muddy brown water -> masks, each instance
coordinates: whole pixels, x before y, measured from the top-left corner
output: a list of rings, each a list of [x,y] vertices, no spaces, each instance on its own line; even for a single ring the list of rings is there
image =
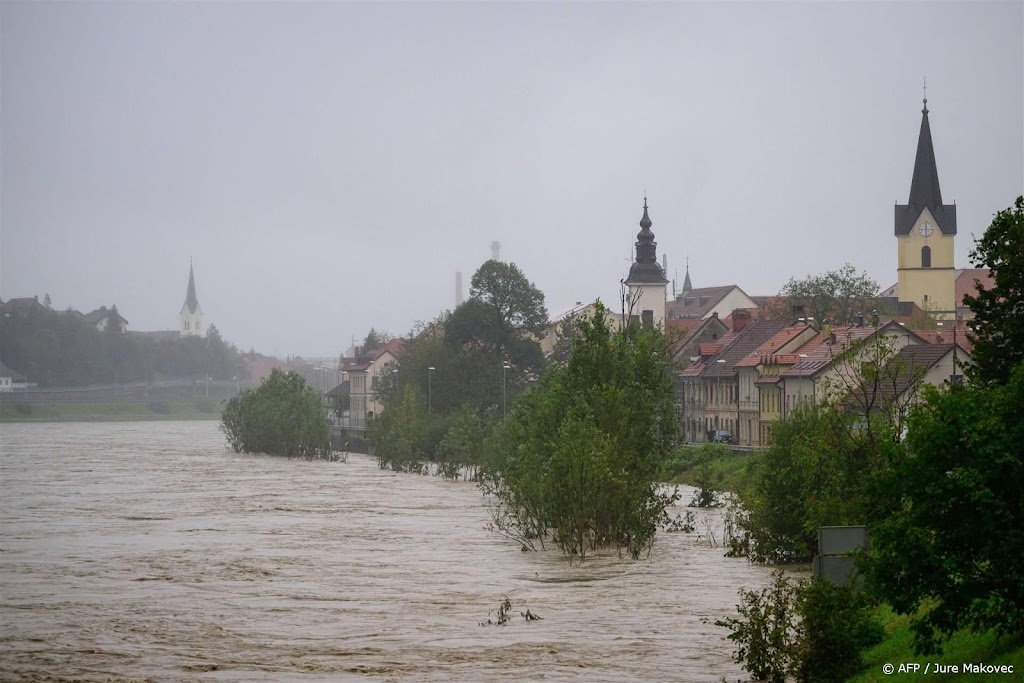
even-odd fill
[[[591,557],[580,567],[569,567],[557,551],[522,552],[517,544],[487,530],[487,503],[474,485],[380,470],[368,456],[353,455],[347,463],[311,462],[237,455],[227,450],[216,423],[206,422],[4,424],[0,433],[0,680],[308,681],[388,680],[417,681],[575,680],[584,681],[712,681],[743,678],[720,628],[704,621],[734,613],[737,589],[767,584],[770,570],[725,557],[693,533],[661,533],[649,558],[634,563],[609,553]],[[481,626],[506,597],[512,601],[515,618],[501,626]],[[517,614],[528,609],[544,620],[527,622]]]

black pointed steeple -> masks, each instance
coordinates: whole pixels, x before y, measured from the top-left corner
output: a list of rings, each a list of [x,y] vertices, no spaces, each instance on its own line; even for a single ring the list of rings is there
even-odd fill
[[[686,263],[686,270],[684,282],[682,286],[682,292],[684,295],[689,292],[693,289],[690,277],[688,266],[688,257]]]
[[[956,234],[956,205],[943,205],[938,177],[936,160],[933,146],[928,115],[927,98],[924,98],[924,105],[910,193],[908,204],[895,206],[895,235],[908,235],[924,210],[928,209],[940,230],[944,234]]]
[[[193,270],[191,260],[190,261],[190,271],[186,299],[185,304],[191,313],[195,313],[198,306],[198,301],[196,293]]]
[[[657,261],[655,236],[651,230],[652,222],[648,214],[647,198],[644,196],[643,216],[639,224],[641,229],[637,236],[637,240],[635,244],[636,256],[625,284],[655,283],[664,285],[668,280]]]

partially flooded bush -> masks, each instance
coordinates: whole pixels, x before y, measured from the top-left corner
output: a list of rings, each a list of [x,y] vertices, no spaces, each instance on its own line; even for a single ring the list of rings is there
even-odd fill
[[[570,562],[582,562],[588,552],[600,548],[616,548],[634,559],[649,551],[667,509],[680,497],[659,483],[675,431],[671,367],[662,334],[634,326],[613,334],[600,307],[594,315],[580,321],[569,361],[544,375],[534,389],[521,397],[489,449],[493,456],[487,468],[483,490],[494,496],[493,527],[531,548],[549,539],[560,548]]]
[[[715,621],[716,625],[728,628],[731,632],[728,638],[736,644],[734,657],[755,680],[783,683],[790,679],[803,683],[840,683],[858,671],[862,663],[860,651],[881,641],[883,633],[866,597],[850,587],[838,586],[819,578],[800,580],[788,579],[781,570],[776,570],[771,585],[760,591],[740,590],[741,603],[737,606],[738,616]]]
[[[329,458],[331,453],[329,428],[318,393],[307,386],[302,376],[294,372],[285,373],[275,368],[266,380],[256,390],[246,390],[229,400],[223,411],[221,429],[236,453],[260,453],[308,458]]]

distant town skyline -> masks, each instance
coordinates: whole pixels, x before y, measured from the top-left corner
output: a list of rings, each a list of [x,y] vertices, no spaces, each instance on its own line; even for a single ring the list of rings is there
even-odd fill
[[[126,4],[3,3],[0,11],[0,298],[50,294],[54,307],[84,310],[116,304],[135,330],[177,329],[192,259],[204,320],[237,346],[270,354],[334,357],[373,327],[398,335],[454,306],[455,272],[461,272],[466,293],[474,270],[491,256],[492,241],[545,293],[551,314],[597,296],[616,308],[619,282],[629,270],[646,188],[658,253],[668,255],[668,276],[682,283],[687,257],[694,287],[737,284],[751,295],[775,294],[787,281],[850,263],[887,287],[897,282],[893,206],[908,201],[925,79],[942,200],[957,204],[956,268],[966,268],[974,238],[1024,190],[1024,7],[1021,3],[549,4]]]

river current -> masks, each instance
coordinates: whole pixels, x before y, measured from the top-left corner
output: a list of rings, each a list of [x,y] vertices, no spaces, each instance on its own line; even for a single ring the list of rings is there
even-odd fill
[[[570,567],[557,550],[522,552],[517,544],[489,530],[486,501],[474,484],[380,470],[372,457],[353,454],[347,462],[316,462],[238,455],[228,450],[215,422],[4,424],[0,434],[0,680],[29,681],[364,681],[713,681],[746,677],[731,659],[732,647],[713,619],[735,614],[738,589],[766,586],[771,570],[726,557],[701,537],[703,511],[697,511],[697,532],[660,533],[650,557],[634,562],[606,553],[589,556],[582,566]],[[514,617],[504,625],[487,625],[507,595]],[[528,609],[543,620],[527,621],[518,614]]]

